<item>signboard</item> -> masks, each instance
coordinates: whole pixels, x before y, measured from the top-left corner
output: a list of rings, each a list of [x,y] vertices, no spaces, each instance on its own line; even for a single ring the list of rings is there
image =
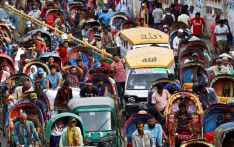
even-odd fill
[[[167,70],[162,68],[141,68],[139,69],[135,69],[133,74],[148,74],[153,73],[151,74],[159,73],[163,73],[161,74],[166,73],[167,73]]]

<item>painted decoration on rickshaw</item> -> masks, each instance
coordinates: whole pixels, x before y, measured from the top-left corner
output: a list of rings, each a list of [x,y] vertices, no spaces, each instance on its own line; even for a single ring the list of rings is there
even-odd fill
[[[185,103],[186,104],[188,113],[191,113],[192,114],[196,112],[197,110],[196,105],[191,99],[187,99]],[[184,100],[178,99],[171,105],[171,108],[170,106],[171,111],[176,112],[180,111],[179,110],[179,106],[178,108],[179,104]]]
[[[120,30],[121,28],[122,23],[126,20],[123,18],[117,17],[113,20],[113,24],[112,24],[115,28],[115,30]]]

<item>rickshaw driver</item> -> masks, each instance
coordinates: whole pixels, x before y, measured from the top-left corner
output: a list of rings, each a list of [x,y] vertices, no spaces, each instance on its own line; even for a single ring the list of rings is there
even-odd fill
[[[223,124],[230,122],[232,122],[232,113],[230,112],[223,112],[225,113],[221,114],[220,118],[218,115],[216,122],[216,128]]]
[[[42,112],[44,120],[45,119],[46,121],[46,109],[48,108],[46,108],[44,103],[40,100],[39,101],[36,93],[32,93],[30,94],[31,102],[40,108]]]

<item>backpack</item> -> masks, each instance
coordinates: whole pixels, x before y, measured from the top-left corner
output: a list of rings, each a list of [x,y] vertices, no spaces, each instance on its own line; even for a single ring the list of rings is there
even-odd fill
[[[173,20],[172,14],[164,14],[166,15],[163,21],[163,24],[166,25],[171,26],[174,22],[174,18]]]

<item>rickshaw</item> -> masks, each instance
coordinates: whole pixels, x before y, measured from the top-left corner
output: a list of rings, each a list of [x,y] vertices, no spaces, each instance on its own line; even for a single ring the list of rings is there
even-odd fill
[[[200,63],[196,63],[190,62],[191,63],[184,64],[180,69],[180,77],[181,85],[185,88],[183,89],[192,91],[193,83],[194,85],[194,79],[196,83],[196,80],[197,82],[196,77],[198,78],[198,71],[201,71],[199,72],[206,75],[208,79],[208,83],[201,83],[204,84],[208,84],[210,80],[208,72],[205,70],[204,65]],[[199,80],[198,82],[200,82]]]
[[[178,29],[188,30],[189,28],[185,23],[181,22],[176,22],[172,24],[170,28],[170,35],[176,31],[180,30]]]
[[[51,115],[51,111],[50,113],[51,108],[49,100],[45,93],[42,91],[29,91],[31,92],[27,92],[26,91],[25,96],[20,98],[17,103],[31,102],[29,101],[31,100],[30,95],[32,93],[36,93],[38,98],[38,100],[40,100],[45,106],[45,110],[42,110],[43,116],[45,116],[47,117],[43,119],[48,120],[49,120],[49,119]]]
[[[37,68],[41,68],[45,71],[47,75],[50,74],[50,70],[48,66],[43,62],[39,60],[33,60],[29,62],[24,66],[23,71],[23,73],[27,74],[28,76],[30,73],[31,66],[35,65]]]
[[[111,19],[109,24],[111,27],[112,28],[115,30],[121,30],[121,26],[123,22],[127,21],[128,19],[125,15],[125,13],[121,14],[123,13],[118,13],[114,15]]]
[[[215,134],[215,141],[214,145],[217,147],[227,147],[231,146],[229,147],[233,146],[233,142],[234,126],[234,122],[228,122],[230,123],[226,123],[221,125],[217,128],[216,127]]]
[[[11,57],[5,54],[1,53],[0,56],[0,63],[2,67],[3,65],[3,69],[9,71],[10,74],[14,74],[15,70],[15,67],[14,62]]]
[[[218,59],[222,59],[224,57],[218,57],[214,58],[210,63],[210,66],[214,66],[217,65],[216,60]],[[231,65],[234,67],[234,59],[233,59],[229,57],[227,57]]]
[[[12,43],[12,34],[10,29],[6,24],[0,23],[0,27],[3,34],[2,34],[7,42],[10,44]]]
[[[39,107],[38,108],[35,104],[29,103],[19,103],[21,104],[17,104],[10,109],[7,114],[6,123],[6,128],[8,129],[8,133],[10,144],[10,146],[14,146],[14,136],[13,138],[14,125],[18,120],[19,122],[19,117],[20,113],[24,112],[25,113],[28,115],[30,115],[30,111],[33,110],[35,110],[37,113],[37,117],[42,126],[41,127],[41,133],[39,133],[43,136],[39,138],[42,139],[42,143],[44,142],[45,132],[44,133],[45,124],[45,120],[44,120],[42,112]]]
[[[47,13],[46,16],[46,20],[47,24],[53,27],[56,25],[55,22],[56,19],[59,18],[60,18],[60,20],[63,24],[65,20],[64,12],[62,10],[56,9],[51,9],[46,12]]]
[[[203,119],[203,124],[205,135],[206,140],[213,144],[214,143],[214,139],[215,129],[221,124],[222,124],[224,118],[223,114],[228,112],[232,114],[232,121],[234,121],[234,114],[231,108],[224,104],[214,104],[210,106],[209,107],[206,111],[205,111]]]
[[[187,91],[181,91],[172,95],[168,101],[168,104],[165,109],[166,121],[166,125],[170,147],[173,147],[186,140],[202,138],[202,116],[203,112],[202,105],[197,96],[191,92]],[[180,122],[175,119],[179,114],[178,115],[179,109],[179,104],[183,102],[186,105],[187,111],[191,116],[189,119],[190,124],[189,122],[188,128],[183,128],[180,123]],[[192,129],[191,132],[185,129]],[[180,131],[178,131],[179,129],[180,127]]]
[[[117,114],[115,107],[115,103],[113,99],[109,97],[91,97],[87,98],[71,99],[68,104],[68,109],[72,112],[79,115],[82,119],[84,123],[85,132],[84,134],[85,139],[86,137],[86,141],[85,145],[89,146],[96,145],[104,147],[116,146],[120,146],[120,135]]]
[[[62,66],[61,58],[60,58],[59,54],[55,51],[51,52],[47,52],[39,56],[38,59],[39,60],[43,61],[44,63],[48,63],[48,59],[51,57],[55,58],[54,59],[55,64],[58,65],[59,68],[63,67]]]
[[[33,30],[27,33],[26,36],[26,37],[29,36],[35,35],[38,31],[41,32],[41,36],[44,40],[46,44],[47,47],[51,48],[51,45],[52,41],[50,33],[41,29],[37,29]]]
[[[136,21],[126,20],[128,21],[124,21],[121,25],[120,31],[121,30],[128,29],[137,27],[138,25]]]
[[[84,138],[84,134],[85,130],[83,122],[80,116],[77,115],[73,113],[69,113],[68,112],[64,113],[61,113],[56,115],[49,120],[46,126],[46,146],[49,147],[53,145],[54,146],[59,146],[60,137],[63,131],[67,126],[68,125],[68,121],[69,117],[73,117],[75,118],[77,122],[76,125],[81,129],[82,135]]]
[[[71,3],[68,3],[67,6],[68,11],[69,9],[68,13],[69,11],[69,16],[71,24],[74,25],[75,23],[75,17],[77,10],[81,10],[82,11],[84,7],[82,3],[80,2],[75,2]]]
[[[84,28],[84,24],[88,24],[90,28],[90,35],[89,40],[93,40],[94,36],[96,32],[92,30],[94,29],[92,28],[98,27],[102,26],[101,25],[99,21],[92,18],[90,18],[86,20],[81,24],[82,30]]]
[[[217,96],[219,96],[220,100],[219,98],[219,103],[227,104],[228,101],[230,101],[234,100],[234,77],[232,75],[226,74],[220,74],[222,75],[217,75],[211,82],[210,87],[214,88],[215,92],[216,91]]]
[[[182,143],[180,147],[214,147],[214,145],[203,139],[195,139],[193,140],[189,140],[185,142],[183,142],[183,145]]]

